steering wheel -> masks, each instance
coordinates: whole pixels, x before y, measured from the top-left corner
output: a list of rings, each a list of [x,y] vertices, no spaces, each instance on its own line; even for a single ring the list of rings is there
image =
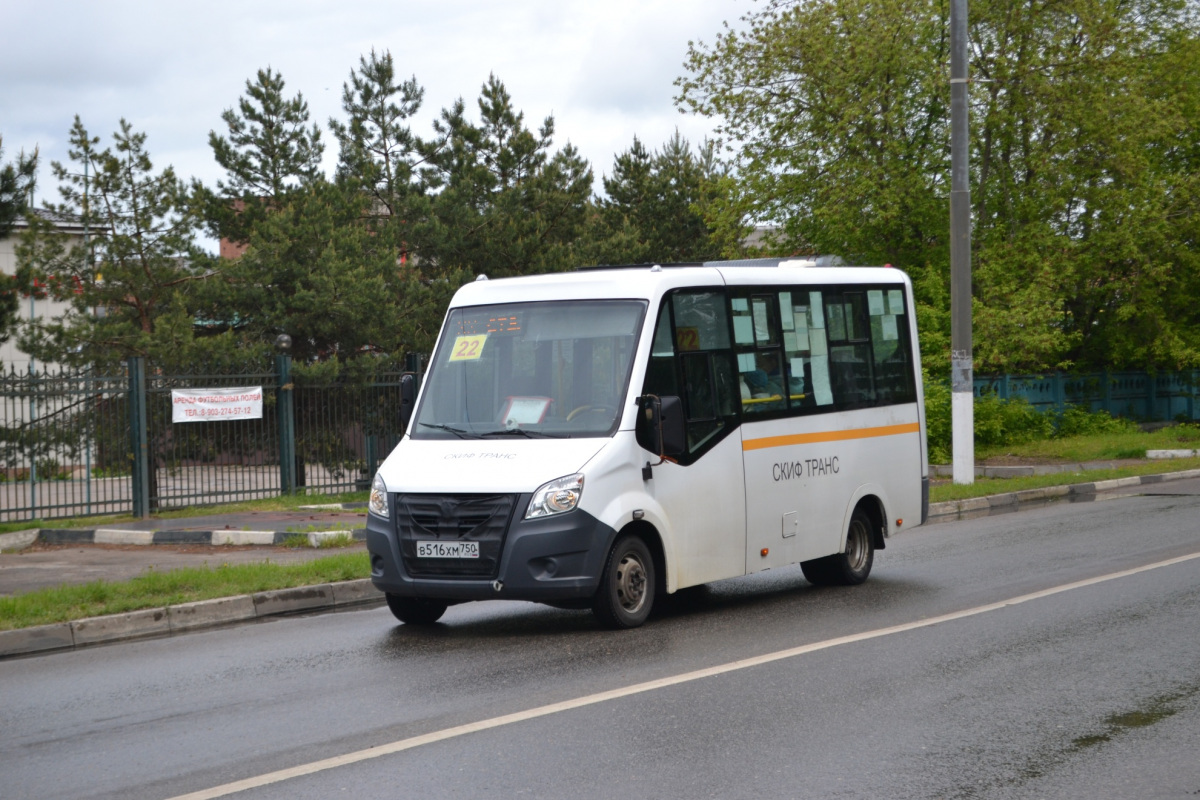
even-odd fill
[[[605,413],[611,416],[616,412],[615,407],[607,405],[595,405],[585,404],[577,407],[567,414],[566,421],[571,421],[576,417],[582,414]]]

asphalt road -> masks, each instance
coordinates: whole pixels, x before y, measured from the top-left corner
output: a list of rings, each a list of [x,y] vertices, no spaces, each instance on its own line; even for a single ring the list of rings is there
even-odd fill
[[[588,613],[493,602],[453,607],[435,629],[406,628],[383,608],[276,620],[242,627],[0,662],[0,797],[169,798],[248,780],[239,798],[415,797],[728,798],[839,797],[949,798],[1200,797],[1200,557],[1200,482],[1186,480],[1155,496],[1123,496],[919,528],[892,539],[863,587],[814,589],[794,567],[685,592],[640,630],[599,631]]]

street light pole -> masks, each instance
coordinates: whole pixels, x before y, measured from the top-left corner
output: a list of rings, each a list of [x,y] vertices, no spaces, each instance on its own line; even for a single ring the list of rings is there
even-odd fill
[[[953,483],[972,484],[974,479],[972,318],[971,265],[968,110],[968,53],[967,0],[951,0],[950,12],[951,56],[951,180],[950,207],[951,269],[951,358]]]

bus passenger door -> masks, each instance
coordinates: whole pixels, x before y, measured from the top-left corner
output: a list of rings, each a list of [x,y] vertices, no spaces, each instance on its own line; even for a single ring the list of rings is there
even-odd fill
[[[642,389],[643,394],[680,396],[687,428],[687,451],[674,463],[667,461],[654,467],[645,490],[657,500],[670,524],[670,551],[674,556],[675,589],[745,574],[745,490],[741,438],[737,423],[738,392],[734,358],[730,347],[726,299],[722,290],[683,290],[670,295],[662,305],[656,325],[653,347]]]

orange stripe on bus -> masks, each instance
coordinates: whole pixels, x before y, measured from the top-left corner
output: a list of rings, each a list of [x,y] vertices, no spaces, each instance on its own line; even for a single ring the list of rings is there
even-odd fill
[[[746,451],[791,445],[880,437],[919,432],[919,423],[904,424],[845,430],[787,435],[747,440],[743,441],[743,450]]]

